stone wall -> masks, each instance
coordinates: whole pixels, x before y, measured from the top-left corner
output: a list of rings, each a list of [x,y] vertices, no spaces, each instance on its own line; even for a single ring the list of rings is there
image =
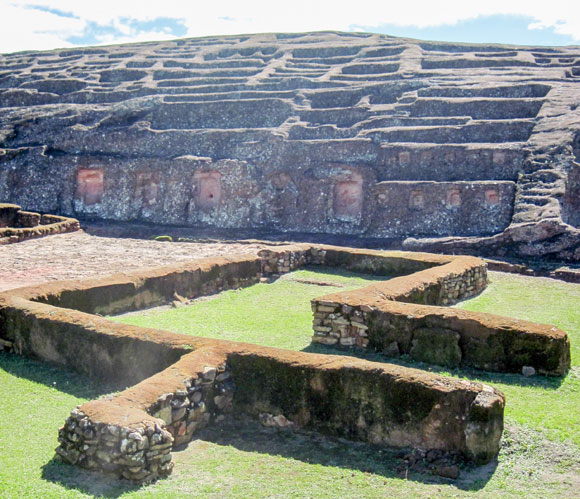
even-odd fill
[[[172,369],[172,377],[163,372],[135,386],[122,392],[109,401],[93,401],[74,409],[59,432],[59,445],[56,451],[65,461],[85,468],[113,474],[135,481],[149,480],[169,475],[173,468],[171,451],[174,447],[189,442],[197,431],[212,423],[219,423],[233,408],[234,385],[223,354],[216,354],[206,347],[201,349],[178,362]],[[139,405],[134,404],[134,400],[139,400]]]
[[[104,282],[98,278],[84,280],[72,289],[65,283],[54,283],[44,287],[44,293],[38,294],[35,288],[27,288],[20,293],[29,299],[58,307],[72,309],[93,314],[108,315],[117,314],[165,304],[185,299],[190,299],[213,294],[229,289],[236,289],[257,283],[261,275],[261,260],[253,256],[241,257],[237,255],[233,257],[219,257],[206,259],[186,265],[172,265],[143,271],[137,274],[117,274]]]
[[[348,300],[342,301],[325,298],[314,300],[313,342],[344,347],[369,349],[380,352],[389,357],[407,355],[413,360],[452,368],[463,367],[473,367],[490,371],[523,373],[534,372],[556,376],[566,375],[570,365],[570,347],[568,338],[552,326],[452,309],[441,313],[439,308],[394,302],[382,307],[350,304]]]
[[[158,424],[145,425],[141,428],[129,428],[118,425],[94,422],[81,410],[75,408],[67,419],[64,426],[59,430],[57,454],[67,463],[129,479],[134,481],[151,480],[169,475],[173,468],[171,452],[173,441],[170,433]]]
[[[2,203],[0,206],[0,228],[4,228],[14,226],[16,225],[16,216],[21,207],[12,204]]]
[[[341,357],[307,354],[226,342],[207,341],[205,346],[183,357],[170,368],[107,400],[89,402],[73,410],[59,434],[58,454],[69,463],[138,481],[147,481],[168,475],[173,467],[171,452],[173,447],[190,441],[199,430],[210,424],[218,423],[230,412],[246,413],[257,418],[272,413],[295,428],[304,428],[379,445],[433,449],[463,454],[476,463],[486,463],[496,455],[503,426],[504,396],[487,385],[459,381],[406,368]],[[437,424],[438,432],[430,429]]]
[[[312,252],[309,246],[302,246],[291,245],[287,247],[280,247],[273,249],[264,249],[259,251],[257,255],[261,258],[262,266],[262,271],[265,275],[280,274],[292,271],[309,264],[313,263]]]
[[[481,292],[487,285],[487,270],[484,261],[468,257],[457,257],[451,262],[404,277],[396,278],[357,290],[331,294],[312,300],[313,320],[313,342],[333,346],[368,349],[393,357],[408,355],[414,360],[451,367],[468,366],[494,371],[517,372],[532,368],[533,372],[558,376],[565,375],[570,365],[570,346],[567,336],[552,326],[453,309],[441,309],[436,305],[450,305]]]
[[[508,226],[512,215],[515,190],[515,182],[494,180],[461,182],[417,181],[379,181],[377,173],[368,168],[336,163],[321,167],[286,169],[270,173],[245,161],[224,160],[214,161],[208,158],[186,156],[171,160],[148,160],[145,167],[142,161],[82,156],[70,163],[59,166],[57,176],[49,181],[57,196],[53,199],[72,199],[56,207],[53,200],[42,208],[89,217],[97,217],[113,220],[139,220],[161,224],[171,223],[179,225],[321,233],[356,234],[379,238],[405,237],[411,235],[480,235],[496,233]],[[34,162],[47,160],[40,158],[30,158]]]
[[[264,413],[281,414],[298,427],[313,429],[329,434],[379,445],[436,449],[461,453],[477,463],[488,462],[491,455],[495,454],[495,441],[501,432],[500,415],[503,411],[503,396],[491,387],[459,384],[441,375],[427,380],[424,372],[392,365],[365,361],[342,356],[314,355],[297,352],[273,352],[267,349],[260,349],[260,354],[244,351],[231,353],[229,360],[234,381],[239,380],[235,394],[235,407],[254,416]],[[472,424],[479,437],[473,440],[469,436]],[[431,430],[434,423],[439,430]]]
[[[515,322],[484,314],[468,313],[414,303],[442,304],[476,293],[486,284],[484,262],[476,258],[397,252],[385,252],[303,244],[272,247],[255,256],[233,256],[95,279],[54,283],[0,293],[0,347],[62,365],[124,387],[137,383],[110,398],[89,402],[74,410],[59,433],[58,454],[67,462],[141,482],[169,475],[173,467],[171,453],[173,446],[188,442],[205,424],[218,423],[231,411],[283,421],[296,428],[306,428],[375,444],[458,452],[477,463],[489,462],[498,452],[503,423],[504,395],[489,386],[411,369],[341,356],[318,355],[196,337],[114,323],[96,314],[133,310],[182,297],[194,297],[256,282],[263,275],[284,273],[306,264],[322,264],[399,277],[358,290],[317,298],[315,320],[332,329],[319,337],[356,333],[349,342],[395,355],[393,342],[402,354],[408,349],[414,359],[443,364],[456,352],[457,331],[465,333],[458,344],[469,344],[462,362],[488,369],[509,370],[523,358],[540,372],[563,375],[569,366],[569,343],[565,333],[554,328],[521,322],[517,330]],[[505,359],[497,353],[506,344]]]
[[[317,261],[324,265],[328,264],[375,275],[383,275],[391,277],[400,277],[368,286],[354,292],[335,293],[319,299],[347,297],[367,297],[376,301],[379,296],[383,301],[392,300],[435,305],[448,305],[480,293],[487,285],[487,267],[484,261],[477,258],[460,256],[454,257],[421,253],[406,253],[383,251],[360,250],[351,252],[331,247],[321,247],[325,254]],[[344,266],[336,263],[346,261]]]
[[[43,237],[47,235],[56,234],[75,231],[80,229],[80,224],[76,219],[54,215],[42,215],[38,213],[24,211],[20,209],[20,206],[6,203],[0,203],[0,245],[18,242],[28,239]]]

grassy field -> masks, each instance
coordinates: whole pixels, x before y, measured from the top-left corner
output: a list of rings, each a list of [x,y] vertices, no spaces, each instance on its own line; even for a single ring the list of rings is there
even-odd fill
[[[519,423],[524,423],[536,429],[543,429],[554,439],[580,444],[580,285],[560,282],[552,279],[536,278],[499,273],[491,273],[491,284],[480,296],[460,303],[457,308],[497,314],[542,323],[555,325],[567,332],[571,343],[571,370],[565,379],[536,376],[528,379],[515,375],[503,375],[473,374],[470,378],[491,383],[503,391],[507,398],[506,415]]]
[[[312,313],[310,307],[310,300],[321,295],[365,286],[379,278],[336,271],[332,269],[325,269],[324,273],[301,270],[285,275],[271,284],[258,284],[245,289],[228,291],[195,301],[192,305],[175,309],[167,307],[123,315],[111,319],[120,322],[199,336],[238,341],[293,350],[304,350],[310,343],[312,332]]]
[[[580,486],[580,311],[580,285],[491,272],[491,285],[482,295],[458,305],[462,308],[484,311],[558,325],[571,336],[573,369],[563,381],[536,376],[531,378],[463,370],[442,373],[492,383],[507,394],[506,428],[498,461],[480,468],[464,467],[457,481],[407,471],[399,453],[325,437],[273,430],[245,420],[228,421],[225,425],[207,429],[183,450],[174,454],[176,468],[171,478],[141,488],[65,465],[53,458],[57,430],[73,406],[108,392],[108,387],[52,366],[0,352],[0,498],[40,497],[297,497],[577,497]],[[127,315],[114,319],[188,333],[300,350],[335,353],[332,349],[310,346],[311,325],[310,298],[362,285],[367,281],[354,275],[298,271],[270,284],[262,284],[240,291],[230,291],[179,309],[146,311],[141,315]],[[400,359],[399,363],[440,372],[434,368]],[[380,355],[367,355],[371,360],[381,360]]]

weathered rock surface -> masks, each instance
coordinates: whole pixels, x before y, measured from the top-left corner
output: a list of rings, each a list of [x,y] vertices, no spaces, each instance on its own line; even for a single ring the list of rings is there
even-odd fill
[[[369,34],[313,33],[294,35],[271,34],[206,38],[105,47],[0,55],[0,200],[17,203],[27,209],[75,216],[184,225],[339,234],[354,237],[400,239],[406,247],[502,255],[547,256],[580,261],[580,47],[553,48],[435,43]]]

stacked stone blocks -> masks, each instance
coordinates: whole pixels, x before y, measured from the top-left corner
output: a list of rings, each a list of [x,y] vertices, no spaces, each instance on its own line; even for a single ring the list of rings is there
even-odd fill
[[[197,431],[214,422],[220,422],[226,414],[233,410],[233,398],[235,387],[231,379],[231,373],[224,362],[214,366],[205,366],[192,376],[185,379],[171,392],[162,394],[144,411],[143,420],[131,425],[96,423],[80,407],[72,411],[64,426],[59,431],[59,447],[55,450],[65,461],[87,468],[111,473],[135,481],[170,475],[173,468],[171,451],[175,447],[189,442]],[[118,401],[112,400],[113,405]]]
[[[441,309],[441,305],[450,305],[480,293],[487,285],[487,266],[482,260],[461,256],[448,259],[441,257],[440,265],[417,272],[408,277],[398,277],[360,289],[328,295],[312,300],[313,320],[313,342],[330,346],[370,349],[392,357],[408,355],[414,360],[451,367],[466,366],[501,372],[537,372],[558,376],[566,373],[570,363],[568,338],[560,334],[557,328],[501,317],[490,320],[490,315],[454,309]],[[366,269],[373,273],[376,269],[372,264]]]

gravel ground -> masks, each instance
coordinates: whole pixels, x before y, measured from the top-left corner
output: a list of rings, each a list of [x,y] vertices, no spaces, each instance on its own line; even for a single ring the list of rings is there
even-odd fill
[[[57,235],[0,246],[0,291],[57,280],[82,278],[90,276],[104,275],[141,268],[167,265],[206,257],[244,253],[255,253],[266,244],[198,243],[159,242],[151,240],[102,237],[91,235],[81,231],[79,232]]]

